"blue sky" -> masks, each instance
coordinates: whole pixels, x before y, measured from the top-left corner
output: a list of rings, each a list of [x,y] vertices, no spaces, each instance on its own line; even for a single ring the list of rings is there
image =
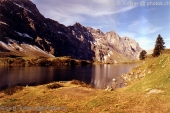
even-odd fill
[[[142,48],[146,50],[154,48],[156,37],[160,34],[163,38],[165,42],[165,46],[170,49],[170,0],[136,0],[136,2],[133,0],[30,0],[35,3],[39,10],[46,18],[50,18],[59,22],[67,26],[72,25],[76,22],[78,22],[85,26],[102,29],[101,30],[105,33],[112,30],[116,32],[121,37],[127,36],[131,38],[136,40]]]

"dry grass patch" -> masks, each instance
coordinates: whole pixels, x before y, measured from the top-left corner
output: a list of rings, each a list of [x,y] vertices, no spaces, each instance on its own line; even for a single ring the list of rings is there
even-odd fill
[[[96,89],[84,87],[69,87],[64,84],[70,85],[75,85],[68,83],[64,83],[61,85],[65,86],[65,87],[54,90],[47,90],[47,86],[53,87],[54,85],[56,88],[56,84],[60,84],[61,83],[52,83],[47,85],[33,86],[26,87],[21,91],[17,92],[13,95],[5,95],[0,98],[0,106],[14,106],[19,105],[24,107],[25,106],[35,107],[40,106],[44,107],[48,106],[65,107],[65,110],[52,110],[54,111],[46,110],[42,110],[43,113],[57,113],[61,112],[80,113],[113,113],[146,113],[157,113],[155,112],[164,113],[168,113],[170,110],[170,103],[165,97],[164,93],[154,94],[148,95],[144,93],[124,92],[122,89],[118,89],[112,92]],[[26,111],[22,110],[23,111],[19,110],[15,112],[21,112],[25,113]],[[29,112],[37,112],[35,111],[27,111]]]
[[[23,90],[23,86],[18,86],[14,87],[8,88],[2,91],[3,93],[7,95],[11,95],[19,91]]]
[[[54,89],[62,87],[65,87],[61,84],[57,83],[53,83],[46,86],[48,89]]]
[[[73,80],[72,79],[71,84],[79,85],[83,87],[93,88],[94,86],[91,84],[86,84],[85,82],[77,80]]]

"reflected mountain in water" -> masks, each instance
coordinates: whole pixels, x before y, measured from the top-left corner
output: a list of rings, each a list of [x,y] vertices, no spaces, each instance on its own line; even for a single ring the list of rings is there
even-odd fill
[[[113,87],[122,87],[122,81],[119,76],[127,72],[132,68],[136,66],[136,64],[120,64],[116,65],[110,64],[103,64],[105,65],[101,65],[81,66],[76,66],[72,67],[68,66],[52,67],[0,67],[0,90],[10,87],[14,86],[19,85],[25,86],[28,85],[32,86],[37,85],[49,83],[55,81],[70,81],[74,79],[75,79],[86,82],[88,84],[92,84],[96,87],[94,88],[98,88],[102,89],[107,87],[108,86],[115,88]],[[116,84],[114,84],[114,83],[114,78],[116,82]]]
[[[103,65],[98,65],[94,66],[94,74],[92,76],[91,83],[93,83],[96,88],[98,88],[102,89],[107,87],[108,86],[113,87],[111,88],[116,88],[123,87],[123,80],[119,77],[123,74],[127,72],[132,68],[136,66],[136,64],[126,64],[110,65],[105,64]]]

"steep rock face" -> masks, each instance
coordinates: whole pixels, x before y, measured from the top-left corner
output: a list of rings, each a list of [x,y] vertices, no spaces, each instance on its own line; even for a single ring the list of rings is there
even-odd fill
[[[124,53],[126,55],[124,56],[130,57],[134,58],[132,59],[138,58],[140,53],[142,50],[138,43],[134,40],[128,37],[124,37],[121,39],[123,46],[123,50],[122,48],[120,53]]]
[[[0,40],[3,44],[0,44],[0,51],[6,52],[10,51],[14,51],[20,53],[26,54],[27,51],[34,52],[22,45],[24,44],[32,46],[41,50],[45,54],[49,56],[70,56],[77,59],[91,60],[95,61],[106,62],[118,62],[125,61],[129,58],[136,59],[141,49],[135,41],[131,39],[126,37],[122,38],[117,34],[114,31],[108,32],[105,35],[101,30],[83,26],[79,23],[76,23],[72,26],[67,27],[51,19],[44,17],[37,9],[35,4],[28,0],[0,0]],[[16,46],[13,45],[18,45]]]
[[[92,34],[94,38],[95,39],[94,44],[95,49],[93,49],[95,52],[95,60],[102,62],[122,62],[127,59],[125,57],[132,59],[138,59],[138,56],[142,49],[140,47],[138,43],[134,40],[130,38],[126,37],[121,38],[118,34],[113,31],[108,32],[105,34],[101,31],[98,29],[96,30],[92,28],[88,27],[87,28]],[[117,56],[117,58],[114,57]]]
[[[44,18],[44,16],[40,14],[38,10],[34,4],[31,1],[27,0],[0,0],[0,32],[1,32],[0,36],[0,40],[4,42],[8,45],[10,43],[9,39],[15,40],[19,44],[25,43],[38,46],[39,48],[48,53],[57,56],[71,56],[78,59],[92,60],[93,55],[94,57],[94,52],[89,49],[90,45],[90,44],[89,40],[93,40],[90,34],[84,34],[87,32],[85,28],[79,24],[78,23],[73,26],[71,26],[67,27],[53,20]],[[81,31],[79,30],[77,29],[81,29]]]

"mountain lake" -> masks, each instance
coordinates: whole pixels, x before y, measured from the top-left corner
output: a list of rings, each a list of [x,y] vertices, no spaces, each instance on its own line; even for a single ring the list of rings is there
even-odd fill
[[[95,88],[103,89],[107,87],[108,86],[116,88],[119,88],[124,86],[123,81],[120,77],[121,75],[126,73],[132,68],[138,65],[136,64],[95,64],[97,65],[81,66],[60,66],[42,67],[38,67],[40,66],[34,67],[0,67],[0,90],[2,90],[9,87],[18,86],[27,86],[25,85],[32,86],[39,85],[48,83],[56,81],[70,81],[74,79],[78,80],[83,81],[88,84],[92,84]],[[114,84],[112,83],[115,82]]]

